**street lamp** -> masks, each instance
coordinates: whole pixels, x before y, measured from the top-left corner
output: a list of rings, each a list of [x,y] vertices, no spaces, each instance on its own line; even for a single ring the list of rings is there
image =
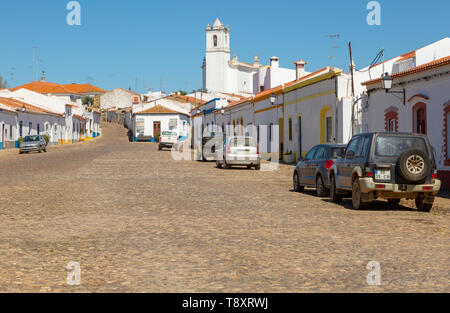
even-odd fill
[[[221,111],[220,110],[222,117],[225,113],[225,109],[222,108]]]
[[[276,97],[274,93],[272,93],[270,97],[270,101],[273,106],[276,100]]]
[[[26,108],[24,104],[21,109],[22,112],[26,112]]]
[[[62,115],[63,118],[66,118],[66,114],[65,111]]]
[[[200,114],[201,112],[201,110],[199,108],[197,111],[197,114]]]
[[[405,107],[406,105],[406,90],[404,89],[401,91],[390,91],[393,85],[393,78],[387,73],[386,73],[382,76],[381,80],[383,89],[385,89],[386,93],[397,94],[402,94],[403,98],[403,103]]]

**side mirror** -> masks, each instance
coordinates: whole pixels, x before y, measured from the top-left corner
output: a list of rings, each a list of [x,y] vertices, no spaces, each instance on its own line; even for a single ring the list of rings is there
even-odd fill
[[[355,154],[355,152],[353,151],[348,151],[345,156],[346,159],[350,159],[350,160],[354,158]]]

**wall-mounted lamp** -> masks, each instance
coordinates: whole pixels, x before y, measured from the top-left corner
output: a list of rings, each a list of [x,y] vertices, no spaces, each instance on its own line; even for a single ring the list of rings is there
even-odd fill
[[[383,88],[385,89],[386,93],[397,94],[402,94],[403,98],[403,103],[405,107],[406,105],[406,90],[404,89],[401,91],[390,91],[393,85],[393,78],[387,73],[385,73],[382,77],[381,81],[382,83]]]
[[[276,100],[276,97],[274,93],[272,93],[270,97],[270,101],[273,106]]]

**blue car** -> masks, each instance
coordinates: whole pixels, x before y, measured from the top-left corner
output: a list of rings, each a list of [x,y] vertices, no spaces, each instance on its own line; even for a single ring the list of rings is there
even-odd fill
[[[305,187],[311,187],[316,188],[317,195],[320,197],[324,197],[328,196],[330,191],[329,170],[334,164],[334,160],[341,158],[345,153],[346,145],[328,144],[324,144],[313,147],[308,153],[305,158],[298,163],[294,172],[293,179],[294,190],[297,192],[303,192]]]

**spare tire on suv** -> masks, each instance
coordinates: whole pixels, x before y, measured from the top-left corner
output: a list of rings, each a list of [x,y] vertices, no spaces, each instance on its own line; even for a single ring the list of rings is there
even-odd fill
[[[397,163],[397,169],[400,175],[406,180],[410,182],[415,183],[422,181],[426,178],[430,170],[431,162],[427,153],[423,150],[413,148],[415,149],[409,149],[403,152],[399,157]]]

